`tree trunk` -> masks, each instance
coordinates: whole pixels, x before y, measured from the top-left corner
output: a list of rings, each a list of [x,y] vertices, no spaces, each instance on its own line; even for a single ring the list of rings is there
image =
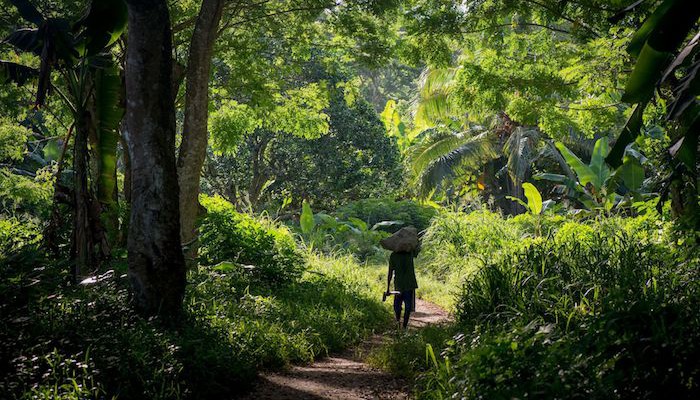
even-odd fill
[[[120,141],[122,148],[122,153],[124,169],[123,191],[124,201],[124,206],[126,210],[130,210],[131,202],[131,166],[128,147],[128,134],[124,120],[123,119],[120,137]],[[120,226],[119,245],[123,247],[127,244],[129,224],[129,218],[124,218]]]
[[[204,0],[199,13],[189,49],[189,56],[187,68],[184,119],[182,141],[180,148],[178,162],[178,175],[180,190],[181,241],[187,246],[185,257],[188,263],[193,263],[196,257],[198,248],[196,225],[200,207],[198,200],[201,173],[206,154],[207,145],[208,105],[209,99],[208,92],[213,46],[216,39],[223,10],[224,0]]]
[[[129,147],[131,166],[131,213],[128,242],[129,277],[133,286],[137,308],[146,315],[176,316],[181,313],[185,284],[185,267],[180,240],[180,231],[177,171],[175,161],[175,111],[172,94],[172,54],[171,31],[168,8],[165,0],[128,0],[129,26],[126,73],[127,125],[129,132]]]
[[[75,283],[81,275],[94,261],[92,256],[93,244],[90,222],[90,200],[87,177],[88,165],[88,135],[90,120],[89,115],[86,110],[76,121],[73,154],[74,184],[73,192],[74,196],[73,205],[74,203],[72,253],[73,262],[72,277]]]
[[[265,173],[266,168],[265,163],[264,156],[268,145],[271,141],[273,137],[268,132],[264,132],[260,137],[258,143],[255,144],[252,156],[252,163],[251,168],[252,172],[252,176],[250,188],[248,192],[249,203],[252,210],[256,210],[264,187],[268,180],[268,174]]]

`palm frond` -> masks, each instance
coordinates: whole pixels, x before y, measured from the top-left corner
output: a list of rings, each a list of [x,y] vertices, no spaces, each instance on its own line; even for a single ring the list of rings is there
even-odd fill
[[[419,89],[416,96],[413,101],[414,115],[414,119],[416,126],[424,128],[435,126],[458,115],[460,113],[454,97],[455,79],[457,68],[426,68],[421,75],[418,83]]]
[[[537,151],[540,144],[541,133],[535,128],[528,128],[519,127],[510,135],[504,146],[504,151],[507,156],[507,171],[513,183],[518,187],[522,184],[533,162],[538,156],[539,152]]]
[[[409,165],[414,174],[418,175],[431,163],[436,159],[456,149],[464,143],[467,138],[464,135],[451,132],[440,131],[435,129],[428,129],[428,134],[421,142],[413,146],[409,149],[408,158]]]
[[[455,176],[459,169],[477,169],[486,162],[498,156],[497,152],[488,134],[485,132],[474,136],[464,137],[459,145],[456,145],[456,141],[449,141],[454,147],[450,150],[439,155],[435,146],[434,156],[422,171],[419,177],[419,192],[423,195],[429,193],[431,189],[438,187],[445,180]]]

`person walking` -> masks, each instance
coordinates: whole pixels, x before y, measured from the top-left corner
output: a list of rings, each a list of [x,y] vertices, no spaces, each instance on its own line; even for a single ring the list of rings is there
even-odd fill
[[[401,315],[403,307],[403,328],[406,329],[410,318],[411,312],[415,310],[415,291],[418,287],[414,266],[414,259],[418,254],[420,250],[419,247],[411,251],[403,252],[396,251],[392,252],[389,258],[388,274],[387,279],[387,289],[384,295],[385,297],[391,294],[390,287],[393,276],[395,289],[394,300],[394,310],[397,323],[401,324]]]

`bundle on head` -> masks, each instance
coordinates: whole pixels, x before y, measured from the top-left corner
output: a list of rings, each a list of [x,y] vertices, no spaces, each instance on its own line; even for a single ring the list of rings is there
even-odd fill
[[[396,252],[410,252],[416,249],[418,245],[418,240],[417,229],[411,226],[401,229],[389,237],[381,240],[380,243],[383,248]]]

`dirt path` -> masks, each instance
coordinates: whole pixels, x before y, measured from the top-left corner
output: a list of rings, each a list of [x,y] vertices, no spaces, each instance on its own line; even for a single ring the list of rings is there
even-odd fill
[[[252,391],[244,399],[280,400],[295,399],[311,400],[332,399],[337,400],[366,399],[396,400],[409,398],[409,389],[404,381],[384,372],[371,367],[362,361],[373,348],[380,346],[385,338],[380,335],[375,335],[357,347],[340,354],[324,358],[305,366],[294,366],[288,371],[280,373],[271,373],[262,375]],[[446,321],[448,316],[445,310],[433,304],[417,299],[416,312],[411,316],[410,327],[416,329],[429,325]]]

